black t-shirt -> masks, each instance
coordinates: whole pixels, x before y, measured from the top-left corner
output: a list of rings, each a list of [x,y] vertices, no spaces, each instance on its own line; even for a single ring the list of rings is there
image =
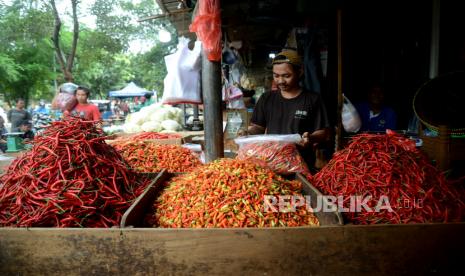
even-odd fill
[[[291,134],[309,132],[309,134],[317,130],[329,127],[329,123],[325,106],[321,97],[319,94],[304,91],[298,96],[292,99],[287,99],[283,97],[279,91],[271,91],[263,94],[259,99],[254,110],[251,120],[252,123],[266,128],[266,134]]]

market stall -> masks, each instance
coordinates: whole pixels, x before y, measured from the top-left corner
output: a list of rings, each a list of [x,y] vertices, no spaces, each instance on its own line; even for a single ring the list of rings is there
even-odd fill
[[[397,133],[356,135],[348,146],[335,153],[328,165],[314,175],[303,164],[294,140],[269,140],[240,145],[235,159],[217,159],[224,154],[220,90],[220,63],[204,58],[202,77],[205,125],[202,147],[206,156],[203,160],[189,148],[183,147],[186,137],[179,132],[161,133],[180,129],[179,109],[157,105],[146,107],[140,114],[128,117],[125,126],[127,133],[110,139],[88,122],[68,121],[54,123],[44,136],[37,137],[32,150],[14,161],[0,180],[0,274],[100,275],[105,274],[204,274],[323,275],[464,274],[465,212],[464,187],[445,178],[416,147],[414,140]],[[309,196],[311,208],[294,211],[264,213],[263,208],[277,207],[273,202],[290,196]],[[351,209],[352,197],[384,198],[376,203],[362,198],[364,210]],[[328,211],[318,210],[318,199],[322,199]],[[281,202],[285,208],[294,207],[289,198]],[[339,10],[338,21],[343,18]]]
[[[125,168],[116,169],[117,178],[107,178],[103,174],[100,179],[109,183],[94,182],[103,189],[85,188],[79,191],[79,180],[57,181],[63,187],[54,192],[41,183],[52,177],[68,179],[75,173],[86,183],[90,180],[77,164],[68,163],[68,158],[82,152],[95,158],[80,161],[96,175],[109,169],[106,164],[97,161],[112,151],[101,138],[88,136],[83,148],[72,146],[72,140],[59,134],[59,127],[69,127],[77,130],[74,135],[81,135],[76,122],[57,122],[44,132],[46,136],[37,138],[36,148],[12,165],[23,164],[23,170],[13,174],[22,181],[22,188],[34,186],[47,190],[46,194],[31,192],[21,196],[24,207],[17,209],[17,198],[4,198],[12,193],[20,194],[11,173],[3,175],[0,212],[0,218],[14,218],[9,226],[15,225],[20,217],[13,215],[13,210],[22,210],[26,216],[18,221],[24,226],[53,226],[55,219],[49,220],[49,216],[56,217],[60,226],[71,226],[79,228],[18,228],[4,227],[0,229],[0,270],[1,274],[20,273],[58,274],[157,273],[163,274],[178,273],[259,273],[280,274],[285,273],[326,275],[336,273],[352,274],[433,273],[446,274],[461,271],[464,255],[459,253],[465,241],[462,237],[464,222],[454,223],[457,214],[451,211],[448,218],[443,216],[449,202],[457,205],[457,201],[440,201],[437,191],[427,192],[436,200],[432,206],[428,196],[423,193],[424,205],[433,208],[433,213],[422,213],[426,223],[400,224],[387,224],[381,221],[366,221],[377,225],[354,225],[347,213],[343,213],[344,219],[336,213],[315,211],[320,225],[291,226],[296,218],[293,213],[264,213],[263,223],[271,223],[260,229],[255,229],[254,222],[260,228],[260,215],[255,222],[251,212],[261,212],[261,201],[248,203],[262,185],[271,185],[280,194],[296,184],[272,172],[265,159],[256,159],[252,162],[224,159],[204,167],[190,168],[186,174],[174,176],[164,173],[152,175],[150,183],[138,198],[111,212],[111,208],[92,211],[93,195],[99,195],[98,202],[120,202],[111,192],[112,182],[124,183],[122,172],[126,171],[127,177],[135,177]],[[358,147],[380,146],[375,150],[389,157],[382,162],[387,162],[404,150],[407,155],[403,169],[394,167],[384,173],[392,174],[392,183],[407,183],[405,177],[412,177],[409,181],[424,181],[416,184],[420,187],[434,180],[431,173],[422,180],[407,170],[413,161],[412,142],[393,135],[392,145],[386,146],[387,138],[380,135],[371,138],[362,136],[358,139],[378,139],[384,143],[366,142],[358,143]],[[174,229],[167,225],[153,228],[133,228],[141,225],[157,201],[157,209],[167,211],[155,217],[170,217],[171,208],[184,208],[187,221],[182,229]],[[336,160],[315,182],[319,189],[312,186],[307,177],[300,176],[302,194],[311,196],[313,209],[316,198],[329,194],[321,180],[332,179],[322,175],[330,171],[341,172]],[[370,151],[364,157],[357,148],[349,148],[339,154],[341,160],[354,160],[344,165],[352,171],[377,157]],[[195,209],[198,203],[215,206],[219,206],[207,212],[222,212],[226,222],[217,221],[203,209]],[[57,202],[76,211],[59,212],[45,202],[54,201],[55,193]],[[58,162],[59,170],[53,173],[48,166],[34,167],[41,157],[42,162]],[[78,227],[84,222],[89,226],[103,225],[117,227],[121,221],[121,228],[94,229]],[[336,177],[340,182],[332,182],[333,189],[344,188],[346,173]],[[202,219],[213,229],[191,229]],[[34,211],[37,202],[50,209],[48,214]],[[170,150],[165,148],[168,160],[159,155],[155,161],[161,165],[169,160]],[[372,182],[377,172],[373,172],[359,181]],[[91,213],[83,214],[77,206],[89,206]],[[36,182],[28,171],[41,176]],[[140,155],[152,152],[141,147]],[[120,161],[107,163],[114,169]],[[227,178],[229,183],[237,183],[227,188],[224,184]],[[236,184],[238,192],[227,193]],[[7,203],[12,205],[14,209],[4,209]],[[241,219],[248,226],[240,228]],[[47,148],[55,152],[46,156]],[[371,163],[371,170],[376,170],[376,164]],[[102,219],[98,214],[104,214],[108,219]],[[225,195],[211,197],[218,192]],[[385,178],[380,173],[378,182]],[[121,139],[124,144],[133,141]],[[275,193],[269,190],[262,195]],[[407,208],[402,215],[409,215]],[[88,131],[92,133],[92,127],[88,125]],[[172,160],[179,159],[179,153]],[[461,210],[459,204],[454,210]],[[33,217],[27,217],[32,210]],[[67,194],[74,193],[76,197]]]

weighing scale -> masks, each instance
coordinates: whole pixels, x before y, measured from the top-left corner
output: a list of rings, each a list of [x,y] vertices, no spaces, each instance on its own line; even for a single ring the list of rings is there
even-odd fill
[[[20,132],[10,132],[12,133],[7,133],[3,135],[7,136],[7,151],[5,152],[18,152],[24,149],[23,139],[20,136],[24,133]]]

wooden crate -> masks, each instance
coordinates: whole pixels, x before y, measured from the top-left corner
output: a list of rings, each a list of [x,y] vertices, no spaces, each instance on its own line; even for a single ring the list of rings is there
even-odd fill
[[[144,226],[144,218],[146,214],[151,208],[156,198],[159,194],[164,185],[163,183],[170,180],[174,175],[166,172],[167,171],[162,171],[156,178],[134,202],[122,217],[121,228],[124,228],[129,226],[136,227]],[[303,183],[303,195],[310,195],[310,202],[312,207],[315,208],[317,203],[317,198],[319,197],[325,200],[321,193],[312,185],[308,182],[306,178],[300,174],[296,174],[296,179]],[[321,225],[342,225],[344,224],[342,215],[338,212],[314,212]],[[325,201],[325,204],[331,205],[331,204]]]
[[[0,275],[270,275],[439,275],[465,275],[465,255],[462,250],[465,246],[465,223],[452,224],[415,224],[403,225],[337,226],[278,228],[183,229],[137,228],[115,229],[0,228]]]

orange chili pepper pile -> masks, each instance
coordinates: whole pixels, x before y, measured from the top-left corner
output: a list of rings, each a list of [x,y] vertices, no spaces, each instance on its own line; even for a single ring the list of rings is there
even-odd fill
[[[190,150],[178,145],[161,145],[149,142],[135,141],[124,141],[122,142],[116,141],[112,144],[133,169],[142,172],[158,172],[165,169],[169,172],[187,172],[191,171],[202,164],[198,158],[194,156]]]
[[[171,139],[182,138],[182,136],[178,134],[172,133],[168,133],[148,132],[142,132],[140,133],[134,134],[132,135],[119,137],[115,139],[119,141],[123,140],[128,141],[140,141],[154,139]]]
[[[101,129],[97,128],[94,122],[71,117],[61,121],[53,122],[42,134],[35,137],[32,149],[14,161],[9,167],[7,172],[0,177],[0,226],[39,227],[105,227],[118,226],[123,213],[130,205],[132,200],[141,193],[148,183],[148,180],[138,180],[138,174],[131,170],[114,148],[104,142],[105,137]]]
[[[264,212],[264,195],[301,195],[301,182],[286,180],[267,169],[248,162],[229,159],[219,159],[190,173],[173,178],[171,182],[155,202],[155,214],[153,218],[155,226],[175,228],[226,227],[263,227],[286,226],[318,226],[318,221],[312,211],[304,207],[297,207],[295,212]]]
[[[311,175],[305,162],[298,151],[296,145],[293,143],[287,143],[272,141],[268,142],[252,143],[248,143],[241,145],[238,151],[236,159],[241,160],[253,159],[250,161],[256,162],[256,159],[261,160],[272,170],[277,173],[282,174],[303,173],[308,176]]]
[[[357,224],[394,223],[420,223],[458,221],[463,220],[465,213],[465,205],[463,197],[455,186],[447,182],[444,177],[415,146],[414,142],[391,131],[386,135],[372,134],[362,134],[354,137],[350,145],[342,151],[337,152],[329,163],[318,173],[314,177],[314,185],[327,195],[338,196],[342,195],[344,199],[344,207],[348,208],[350,204],[350,196],[372,197],[366,204],[373,210],[361,209],[361,212],[344,212],[343,214],[348,221]],[[382,195],[388,199],[392,212],[386,208],[378,212],[374,209]]]

